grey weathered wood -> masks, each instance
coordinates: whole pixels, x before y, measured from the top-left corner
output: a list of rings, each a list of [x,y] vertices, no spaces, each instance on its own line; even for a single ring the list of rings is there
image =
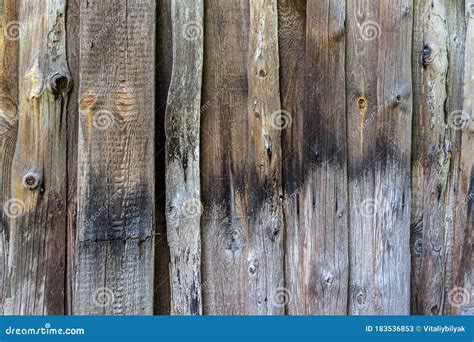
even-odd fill
[[[472,77],[470,42],[467,26],[470,20],[469,3],[463,4],[458,2],[437,0],[439,1],[417,1],[415,9],[415,27],[413,55],[414,77],[414,104],[412,186],[413,192],[412,209],[412,312],[416,314],[457,314],[470,306],[469,300],[472,295],[471,277],[473,264],[471,259],[473,225],[469,205],[473,148],[472,135],[463,120],[469,120],[473,108],[469,94],[469,81]]]
[[[204,211],[203,231],[203,260],[204,312],[208,314],[280,314],[284,312],[284,305],[281,301],[286,294],[283,278],[281,160],[280,128],[279,69],[277,34],[277,6],[274,0],[244,2],[235,0],[230,1],[208,0],[206,4],[206,40],[212,48],[206,49],[204,77],[205,81],[203,104],[207,104],[202,123],[202,176]]]
[[[447,219],[449,212],[448,208],[452,155],[451,147],[452,143],[450,131],[446,126],[446,112],[448,68],[449,32],[447,24],[447,8],[444,0],[433,1],[416,1],[414,11],[413,73],[414,81],[414,98],[412,188],[413,192],[412,203],[411,247],[412,255],[412,287],[413,312],[420,314],[441,314],[444,295],[444,283],[446,275],[446,263],[448,245],[447,234],[452,234],[452,226]]]
[[[287,229],[286,246],[286,269],[288,286],[294,290],[294,301],[290,302],[289,312],[295,314],[345,314],[347,310],[348,276],[348,212],[345,90],[345,26],[345,1],[320,1],[307,3],[307,13],[306,38],[305,82],[304,95],[300,94],[298,100],[304,102],[304,115],[292,118],[298,129],[293,138],[295,150],[287,152],[295,154],[301,162],[296,170],[287,171],[286,216]]]
[[[201,282],[200,266],[201,262],[201,246],[200,223],[202,207],[200,195],[199,159],[201,90],[203,63],[203,39],[204,29],[203,24],[204,4],[202,0],[177,0],[172,2],[173,52],[173,66],[166,113],[166,186],[167,236],[170,249],[171,313],[197,315],[202,313]]]
[[[463,94],[458,108],[456,99],[450,105],[450,124],[455,119],[454,115],[462,115],[462,123],[456,130],[456,144],[458,148],[453,158],[455,166],[459,165],[459,173],[455,173],[453,188],[456,190],[452,207],[453,233],[450,237],[452,246],[451,260],[448,261],[448,275],[446,293],[447,302],[444,314],[455,314],[474,315],[474,254],[473,250],[474,234],[474,95],[472,91],[474,87],[474,1],[467,0],[464,7],[456,2],[451,3],[450,9],[457,14],[448,21],[454,28],[455,33],[462,37],[463,44],[459,44],[458,40],[453,37],[451,43],[451,50],[459,49],[460,54],[453,58],[457,62],[452,65],[453,70],[449,77],[452,84],[461,83],[462,91],[452,90],[452,98]]]
[[[8,274],[9,228],[8,224],[9,218],[5,213],[4,208],[5,204],[10,198],[10,187],[11,169],[16,139],[18,118],[17,108],[18,106],[18,42],[19,32],[17,24],[18,20],[18,0],[3,0],[0,4],[0,21],[1,25],[0,30],[3,34],[0,35],[0,166],[0,206],[1,210],[0,221],[0,313],[3,313],[5,296],[7,296]]]
[[[151,75],[154,65],[155,29],[155,2],[150,0],[132,1],[121,0],[113,2],[91,1],[81,2],[80,13],[80,66],[78,156],[77,233],[75,250],[76,276],[73,309],[73,314],[151,314],[153,309],[153,280],[154,258],[153,230],[154,170],[154,81]]]
[[[18,74],[19,85],[18,134],[11,175],[11,200],[15,201],[17,212],[10,217],[10,234],[8,262],[8,277],[7,293],[4,304],[4,312],[8,314],[63,314],[65,301],[65,238],[66,212],[66,112],[68,93],[72,84],[66,60],[65,19],[65,0],[56,0],[45,2],[21,2],[19,12],[20,35],[19,46],[20,56]]]
[[[350,285],[349,298],[349,314],[409,314],[410,272],[409,247],[410,199],[410,162],[412,109],[411,44],[413,12],[412,1],[406,0],[371,2],[361,0],[348,2],[346,13],[347,37],[346,52],[348,149],[349,201],[350,205],[349,220]]]

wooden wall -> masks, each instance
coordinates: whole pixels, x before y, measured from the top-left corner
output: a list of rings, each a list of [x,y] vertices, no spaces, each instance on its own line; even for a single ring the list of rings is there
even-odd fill
[[[4,314],[97,314],[120,315],[153,314],[197,315],[204,314],[307,315],[474,314],[474,96],[474,0],[134,0],[44,0],[0,0],[0,235],[0,311]]]

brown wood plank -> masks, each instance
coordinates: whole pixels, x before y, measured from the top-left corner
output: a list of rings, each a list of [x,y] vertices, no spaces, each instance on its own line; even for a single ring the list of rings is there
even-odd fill
[[[281,160],[280,125],[281,115],[279,93],[277,26],[277,5],[275,0],[242,2],[235,0],[229,1],[207,0],[205,8],[206,41],[203,104],[207,106],[203,115],[202,132],[202,195],[204,204],[203,235],[203,280],[204,312],[208,314],[282,314],[285,309],[280,297],[286,295],[283,276]]]
[[[200,223],[202,207],[200,196],[200,170],[199,166],[201,89],[203,62],[203,24],[204,4],[202,0],[179,0],[172,2],[171,10],[173,34],[173,66],[166,113],[166,197],[167,219],[167,236],[170,249],[171,314],[180,314],[197,315],[202,314],[201,281],[201,246]]]
[[[18,15],[18,6],[19,4],[17,0],[3,0],[0,5],[0,21],[1,25],[0,30],[3,34],[0,35],[0,166],[0,204],[1,208],[0,223],[0,313],[3,312],[5,298],[10,296],[7,291],[8,287],[8,267],[9,237],[10,233],[8,224],[9,218],[5,212],[5,205],[10,199],[11,169],[16,140],[18,117],[17,109],[18,107],[18,63],[19,55],[18,42],[19,38]]]
[[[299,293],[295,298],[302,298],[301,302],[295,301],[294,305],[290,305],[297,314],[299,309],[303,314],[347,314],[348,272],[348,210],[345,88],[345,1],[321,1],[307,3],[305,90],[305,107],[301,133],[298,137],[302,142],[301,157],[303,161],[302,183],[297,186],[296,194],[288,194],[289,198],[298,199],[296,224],[287,219],[287,274],[295,274],[289,280],[299,284]]]
[[[149,76],[154,67],[155,27],[155,2],[150,0],[132,1],[121,0],[113,2],[91,1],[81,2],[80,13],[80,57],[78,174],[77,178],[78,190],[77,200],[76,277],[73,308],[73,314],[151,314],[153,310],[153,277],[154,261],[153,224],[154,208],[154,78]]]
[[[8,264],[8,298],[5,298],[4,311],[9,314],[63,314],[65,310],[65,300],[64,295],[66,251],[65,245],[66,207],[66,110],[68,95],[72,82],[66,59],[65,18],[65,1],[51,1],[49,2],[21,2],[19,13],[19,24],[21,28],[21,38],[19,42],[19,107],[18,138],[12,167],[11,186],[11,201],[6,210],[10,210],[10,234]]]
[[[411,43],[413,14],[412,1],[404,0],[373,2],[359,0],[348,2],[347,17],[346,73],[347,77],[348,163],[350,204],[349,221],[350,269],[349,314],[409,314],[409,295],[410,268],[409,251],[410,195],[410,167],[412,100],[411,55]]]

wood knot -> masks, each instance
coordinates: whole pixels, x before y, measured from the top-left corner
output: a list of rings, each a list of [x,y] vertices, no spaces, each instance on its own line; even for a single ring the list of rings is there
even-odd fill
[[[36,173],[34,172],[28,172],[23,178],[23,185],[26,189],[33,190],[37,188],[40,184],[41,180],[40,176]]]
[[[361,96],[362,97],[358,97],[356,101],[357,107],[358,107],[360,111],[365,111],[368,105],[367,99],[365,97]]]
[[[248,270],[248,271],[250,275],[255,275],[258,269],[258,263],[254,260],[253,260],[249,263]]]
[[[427,45],[425,45],[422,52],[422,63],[424,68],[427,68],[429,64],[433,63],[434,57],[433,51],[431,47]]]
[[[134,114],[135,104],[135,99],[131,92],[127,87],[123,86],[123,87],[119,88],[116,94],[115,103],[117,112],[121,117],[125,119],[130,116]]]
[[[79,104],[80,109],[84,111],[92,108],[96,101],[96,97],[92,92],[88,92],[87,94],[80,99]]]
[[[258,70],[258,75],[260,78],[264,78],[266,77],[268,73],[266,69],[262,68]]]
[[[48,76],[48,80],[47,87],[50,92],[55,95],[63,95],[69,92],[72,88],[72,80],[70,76],[70,75],[60,72],[53,72]]]
[[[227,242],[226,249],[235,252],[241,248],[245,243],[245,240],[242,231],[239,229],[232,229],[227,235]]]

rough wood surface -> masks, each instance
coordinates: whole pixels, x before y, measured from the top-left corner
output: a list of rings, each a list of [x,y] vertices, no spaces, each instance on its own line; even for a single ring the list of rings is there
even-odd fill
[[[359,0],[348,2],[346,19],[347,31],[346,58],[348,146],[349,200],[350,205],[349,235],[350,271],[349,314],[408,314],[410,290],[409,228],[410,220],[410,163],[412,107],[411,44],[413,14],[412,1],[404,0],[373,2]]]
[[[155,27],[155,2],[150,0],[131,1],[122,0],[114,2],[81,1],[80,14],[80,49],[79,122],[77,218],[77,236],[75,249],[76,277],[73,314],[151,314],[153,310],[153,285],[154,251],[153,236],[154,175],[154,81],[151,75],[154,65]]]
[[[242,2],[237,0],[228,1],[208,0],[206,4],[206,40],[213,48],[206,49],[205,60],[203,105],[208,105],[203,115],[201,156],[204,217],[202,225],[203,239],[203,258],[204,314],[283,314],[285,303],[280,301],[287,294],[284,288],[282,243],[283,239],[281,195],[281,145],[280,141],[281,119],[279,92],[279,68],[277,36],[277,6],[275,0]]]
[[[286,268],[288,285],[293,298],[289,304],[289,312],[295,314],[345,314],[347,310],[348,276],[348,215],[346,131],[345,84],[345,1],[308,2],[306,10],[307,21],[306,30],[306,53],[304,77],[305,81],[304,94],[299,100],[304,100],[304,114],[292,120],[297,126],[293,143],[296,149],[288,151],[301,161],[296,170],[287,171],[285,180],[287,192],[285,197],[286,209]]]
[[[446,21],[447,11],[443,0],[428,0],[426,1],[417,1],[414,12],[415,19],[413,51],[414,101],[413,144],[412,187],[413,191],[412,206],[412,232],[411,232],[413,304],[414,311],[421,314],[438,314],[442,305],[446,254],[445,235],[450,228],[446,221],[447,213],[450,162],[452,158],[450,132],[445,123],[445,103],[447,99],[448,45],[448,29]]]
[[[19,44],[19,81],[18,134],[11,175],[11,203],[3,208],[10,213],[10,235],[8,260],[7,289],[3,310],[8,314],[63,314],[65,305],[65,270],[66,180],[66,111],[68,95],[72,82],[67,65],[66,55],[65,26],[65,0],[42,2],[21,2],[19,12],[20,37]]]
[[[0,220],[0,313],[4,312],[5,296],[7,295],[8,275],[9,227],[9,217],[5,211],[5,205],[11,199],[10,190],[11,169],[16,139],[18,118],[18,114],[17,110],[18,106],[18,42],[19,38],[18,15],[18,0],[3,0],[0,4],[0,21],[1,25],[0,30],[3,34],[0,35],[0,166],[0,205],[1,209]]]
[[[166,113],[166,189],[167,235],[170,251],[171,314],[197,315],[202,313],[201,280],[200,266],[201,262],[201,242],[200,223],[202,207],[200,196],[200,186],[199,147],[201,93],[203,62],[203,36],[204,32],[203,21],[204,5],[203,0],[177,0],[172,2],[173,54],[173,66]]]
[[[454,227],[452,237],[452,256],[448,268],[451,276],[446,296],[448,301],[444,314],[453,314],[474,315],[474,253],[473,249],[474,237],[474,95],[472,91],[474,87],[474,0],[465,1],[464,9],[461,4],[453,4],[459,19],[451,21],[460,37],[465,37],[464,44],[464,52],[460,59],[463,63],[455,64],[459,68],[454,69],[451,80],[459,80],[458,75],[462,74],[462,93],[461,112],[456,108],[451,107],[449,122],[456,127],[457,138],[460,143],[457,155],[454,159],[459,159],[459,173],[455,178],[456,195],[452,215]],[[461,46],[455,40],[452,45]],[[461,121],[456,120],[461,113]],[[458,94],[455,88],[452,94]]]

